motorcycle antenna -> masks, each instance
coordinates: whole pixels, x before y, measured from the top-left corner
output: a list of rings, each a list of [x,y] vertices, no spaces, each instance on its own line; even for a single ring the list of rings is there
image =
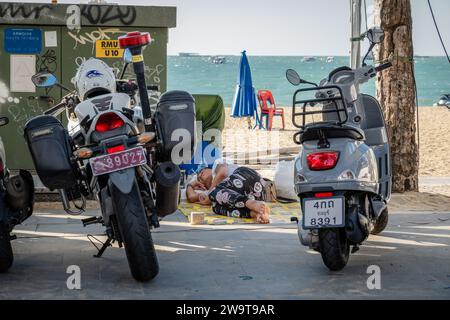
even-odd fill
[[[137,82],[144,119],[145,131],[150,132],[155,130],[152,116],[145,77],[145,67],[143,54],[143,50],[145,46],[151,43],[151,38],[149,33],[147,32],[142,33],[138,31],[130,32],[123,36],[119,37],[119,46],[123,49],[129,49],[132,55],[132,62]]]

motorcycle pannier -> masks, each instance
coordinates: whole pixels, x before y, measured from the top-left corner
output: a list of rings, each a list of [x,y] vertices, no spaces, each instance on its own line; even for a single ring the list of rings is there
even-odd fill
[[[189,93],[182,91],[170,91],[162,95],[156,109],[156,119],[159,132],[163,143],[161,156],[164,161],[171,161],[179,164],[182,162],[171,158],[172,151],[176,146],[176,156],[181,158],[185,162],[189,162],[193,156],[196,143],[196,125],[195,102],[194,98]],[[191,154],[185,154],[185,151],[189,151]]]
[[[27,122],[25,126],[24,133],[38,176],[44,185],[51,190],[58,189],[69,189],[77,184],[77,175],[76,164],[71,161],[72,149],[71,138],[59,120],[52,116],[45,115],[36,117]]]

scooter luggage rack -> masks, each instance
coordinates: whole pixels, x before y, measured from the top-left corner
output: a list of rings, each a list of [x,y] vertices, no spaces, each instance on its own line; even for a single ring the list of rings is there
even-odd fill
[[[342,92],[341,88],[337,86],[331,85],[332,86],[313,87],[307,88],[303,88],[296,91],[294,95],[293,100],[292,121],[295,127],[301,129],[300,134],[302,133],[306,126],[306,115],[322,114],[331,113],[336,113],[339,121],[335,121],[329,122],[335,125],[341,125],[348,121],[348,114],[346,105]],[[309,99],[301,100],[297,100],[297,96],[301,93],[308,91],[329,90],[331,89],[337,89],[339,92],[339,96],[323,98]],[[309,105],[321,102],[331,102],[335,105],[335,109],[329,110],[306,111],[307,105]],[[302,105],[303,112],[296,112],[297,105]],[[296,120],[298,116],[302,116],[302,122],[300,125]],[[343,107],[339,108],[338,102],[341,101]],[[344,112],[345,118],[343,119],[340,112]]]

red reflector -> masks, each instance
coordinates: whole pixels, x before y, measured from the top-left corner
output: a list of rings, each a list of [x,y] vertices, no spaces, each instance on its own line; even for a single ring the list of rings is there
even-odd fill
[[[116,146],[107,148],[108,155],[109,154],[115,153],[117,152],[124,151],[125,149],[124,145],[120,145]]]
[[[96,124],[95,130],[98,132],[105,132],[113,130],[123,126],[124,122],[117,114],[109,112],[111,113],[105,113],[100,116]]]
[[[332,169],[336,166],[339,156],[338,152],[321,152],[319,153],[314,153],[307,155],[307,162],[310,169],[313,170],[319,171],[320,170],[327,170]]]
[[[323,193],[316,193],[315,196],[317,198],[323,198],[332,197],[333,195],[333,193],[331,192],[325,192]]]
[[[148,44],[151,42],[151,38],[149,33],[147,32],[142,33],[138,31],[133,31],[135,32],[130,32],[123,36],[119,37],[119,44],[120,48],[127,48],[139,46],[143,46]]]

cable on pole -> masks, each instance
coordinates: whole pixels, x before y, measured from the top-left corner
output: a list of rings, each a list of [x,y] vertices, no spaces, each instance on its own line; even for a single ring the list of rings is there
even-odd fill
[[[430,0],[427,0],[433,20],[434,24],[440,40],[442,46],[448,61],[450,64],[450,57],[446,48],[443,40],[437,23],[432,7]]]

